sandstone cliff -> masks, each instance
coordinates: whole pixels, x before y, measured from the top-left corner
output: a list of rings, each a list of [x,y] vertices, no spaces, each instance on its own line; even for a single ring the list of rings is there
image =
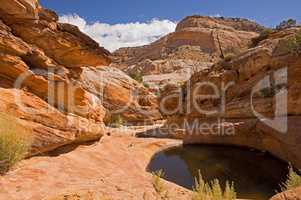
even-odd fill
[[[301,146],[300,134],[301,130],[300,121],[300,90],[301,62],[299,53],[292,52],[288,44],[295,35],[300,32],[299,28],[292,28],[281,31],[275,31],[255,47],[245,51],[228,61],[220,61],[211,68],[196,73],[181,87],[166,87],[161,96],[162,112],[169,118],[164,128],[173,128],[166,134],[171,137],[182,138],[186,144],[217,144],[241,146],[253,148],[269,152],[279,158],[291,163],[297,168],[301,168],[301,159],[300,152]],[[297,191],[288,194],[292,199],[300,194]],[[271,124],[267,121],[274,119],[278,120]],[[286,130],[286,120],[286,116],[288,126]],[[176,123],[179,128],[174,128]],[[279,195],[279,199],[285,195]],[[208,85],[203,83],[212,83]]]
[[[134,123],[154,120],[162,118],[157,110],[156,98],[145,88],[120,71],[105,67],[111,64],[110,53],[90,38],[84,34],[74,25],[58,23],[58,16],[52,11],[42,8],[36,0],[0,0],[0,99],[1,103],[0,112],[5,112],[21,119],[20,123],[33,129],[34,135],[32,154],[41,153],[68,144],[98,139],[105,133],[104,120],[110,120],[110,116],[118,109],[125,121]],[[128,106],[124,110],[120,111],[124,106]]]
[[[225,55],[235,54],[248,48],[251,43],[252,38],[256,37],[264,28],[257,24],[248,20],[231,18],[215,18],[199,16],[192,16],[184,19],[178,24],[175,32],[171,33],[155,42],[146,46],[131,48],[122,48],[113,53],[113,65],[118,67],[130,74],[139,72],[144,77],[144,81],[152,87],[162,87],[168,83],[181,83],[187,80],[194,73],[208,67]]]
[[[58,22],[58,17],[53,11],[42,8],[36,0],[0,0],[0,112],[14,116],[16,121],[28,129],[33,129],[33,142],[29,156],[40,155],[66,145],[75,144],[98,140],[105,135],[121,131],[106,127],[115,115],[121,116],[124,121],[133,124],[145,122],[151,123],[162,118],[158,110],[157,97],[141,84],[127,75],[138,71],[144,78],[144,82],[163,88],[160,98],[163,106],[162,115],[168,118],[165,128],[175,124],[180,128],[172,128],[168,136],[183,139],[186,144],[197,143],[224,144],[250,147],[269,152],[297,167],[301,167],[301,156],[300,93],[301,62],[299,54],[293,54],[283,45],[300,30],[293,28],[274,32],[250,49],[252,41],[264,28],[253,22],[243,19],[194,16],[188,17],[178,24],[176,31],[147,46],[120,49],[112,55],[89,37],[79,31],[78,27]],[[151,182],[151,176],[144,171],[153,153],[166,145],[174,144],[174,140],[138,139],[122,133],[112,136],[106,136],[98,143],[88,147],[81,147],[69,153],[61,152],[55,157],[35,157],[23,162],[19,169],[0,177],[0,199],[70,199],[87,198],[92,200],[100,198],[132,199],[155,198],[156,194]],[[183,126],[184,122],[192,125],[196,118],[203,124],[213,125],[217,119],[222,119],[221,127],[212,130],[234,128],[235,135],[212,135],[196,130],[191,134]],[[266,117],[276,117],[281,118],[288,114],[288,130],[284,134],[268,126],[254,115],[254,110]],[[201,82],[212,82],[219,88],[224,84],[233,82],[225,92],[225,102],[219,95],[208,99],[199,98],[193,103],[194,95],[213,95],[211,88],[198,87]],[[189,191],[166,182],[170,191],[177,190],[172,195],[174,199],[190,199]],[[300,199],[300,188],[275,196],[273,200]],[[279,105],[278,97],[288,92],[287,112],[274,112]],[[265,80],[265,76],[272,87],[257,91],[252,95],[252,90],[260,80]],[[219,111],[208,115],[199,113],[194,104],[200,109]],[[225,103],[225,110],[221,110],[221,102]]]

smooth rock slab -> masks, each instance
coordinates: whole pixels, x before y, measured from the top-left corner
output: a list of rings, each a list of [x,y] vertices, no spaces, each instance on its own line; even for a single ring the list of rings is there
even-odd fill
[[[65,196],[71,199],[75,196],[86,196],[90,199],[96,200],[96,197],[105,197],[116,200],[140,200],[144,198],[149,199],[155,199],[156,193],[152,185],[151,175],[145,171],[147,165],[154,153],[166,146],[179,144],[179,141],[171,140],[147,139],[142,139],[126,136],[115,135],[111,137],[105,136],[100,142],[90,146],[82,146],[69,153],[60,155],[56,157],[38,157],[32,158],[21,163],[17,168],[6,175],[0,178],[0,199],[19,200],[46,200],[61,199]],[[190,199],[190,192],[171,183],[168,183],[162,180],[167,189],[170,193],[171,199],[179,200],[186,199]]]

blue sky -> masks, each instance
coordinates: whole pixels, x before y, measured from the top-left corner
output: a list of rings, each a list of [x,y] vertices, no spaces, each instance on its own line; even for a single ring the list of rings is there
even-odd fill
[[[52,9],[58,13],[60,17],[60,21],[76,25],[83,31],[106,48],[113,51],[121,47],[139,46],[147,44],[154,41],[160,37],[174,31],[177,22],[187,16],[196,14],[212,16],[239,17],[247,18],[256,21],[261,24],[272,27],[278,24],[284,19],[293,18],[301,22],[301,0],[207,0],[40,0],[43,7]]]
[[[177,21],[188,15],[196,14],[209,15],[219,14],[225,16],[243,17],[253,19],[265,25],[271,26],[279,23],[283,19],[290,18],[294,18],[301,20],[301,0],[215,0],[72,0],[41,0],[41,4],[45,7],[53,9],[61,15],[65,14],[76,13],[90,22],[100,21],[111,24],[133,22],[139,21],[141,22],[150,20],[154,18],[167,19]]]

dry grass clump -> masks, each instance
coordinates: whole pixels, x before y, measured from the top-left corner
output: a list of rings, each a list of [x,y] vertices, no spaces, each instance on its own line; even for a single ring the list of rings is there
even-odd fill
[[[114,115],[112,116],[111,117],[110,122],[108,124],[109,127],[118,128],[122,127],[125,123],[121,115]]]
[[[31,131],[22,126],[18,123],[16,118],[0,113],[0,173],[2,174],[6,172],[10,169],[17,163],[23,159],[24,159],[27,154],[30,147],[32,141],[31,137]]]
[[[167,200],[169,199],[169,195],[168,192],[165,187],[161,180],[161,179],[164,175],[164,174],[163,170],[158,170],[160,171],[153,172],[152,175],[152,184],[155,190],[159,196],[160,199]]]
[[[237,55],[233,53],[228,53],[224,55],[224,61],[229,62],[231,62]]]
[[[283,192],[289,190],[294,189],[301,186],[301,176],[297,173],[296,173],[292,167],[289,167],[289,172],[286,182],[281,184],[280,186],[281,190],[281,192]]]
[[[199,177],[195,179],[195,185],[192,196],[192,200],[236,200],[237,197],[234,186],[234,183],[231,183],[227,182],[224,191],[220,184],[218,180],[216,179],[209,183],[205,183],[203,179],[201,174],[199,172]],[[161,179],[164,175],[164,171],[160,170],[151,174],[153,175],[152,179],[152,184],[155,190],[159,196],[159,199],[168,200],[170,200],[169,194],[162,182]]]
[[[192,198],[192,200],[235,200],[236,198],[236,194],[234,186],[234,184],[229,184],[229,182],[226,183],[226,186],[224,192],[218,180],[216,179],[209,183],[205,183],[203,179],[201,174],[199,174],[199,178],[195,180],[195,186]]]

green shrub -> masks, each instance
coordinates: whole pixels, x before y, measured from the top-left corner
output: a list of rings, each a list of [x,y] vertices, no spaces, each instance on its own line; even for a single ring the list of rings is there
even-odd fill
[[[268,38],[271,33],[273,33],[273,30],[271,29],[264,29],[260,34],[259,36],[252,39],[252,47],[253,47],[257,46],[260,42]]]
[[[229,47],[225,49],[223,55],[223,60],[221,61],[228,62],[232,61],[234,57],[235,57],[241,53],[241,50],[237,47]]]
[[[294,37],[290,39],[285,43],[285,47],[290,53],[298,55],[301,55],[301,28],[300,30]]]
[[[224,192],[218,180],[216,179],[209,183],[205,183],[203,179],[201,174],[199,172],[199,176],[198,180],[196,177],[195,182],[195,186],[192,198],[192,200],[235,200],[236,198],[236,194],[233,182],[230,186],[229,182],[227,182],[226,185]]]
[[[281,30],[293,27],[297,25],[297,21],[293,19],[287,19],[289,20],[285,20],[283,21],[277,26],[276,27],[277,30]]]
[[[281,184],[280,186],[281,190],[281,192],[282,192],[296,188],[300,186],[301,186],[301,176],[296,173],[291,166],[290,168],[289,166],[289,174],[288,174],[286,182]]]
[[[123,118],[119,115],[113,115],[111,118],[109,123],[108,126],[116,128],[119,128],[124,125],[124,122]]]
[[[233,53],[226,53],[224,56],[224,61],[229,62],[233,60],[233,58],[237,55]]]
[[[273,97],[274,97],[276,93],[275,94],[275,89],[273,88],[265,88],[260,91],[262,97],[266,98]]]
[[[130,74],[130,77],[137,81],[137,82],[142,83],[143,81],[143,77],[142,73],[137,70],[133,72]]]
[[[150,88],[150,85],[147,83],[145,83],[143,84],[145,88]]]
[[[15,118],[8,116],[4,114],[0,114],[0,173],[2,174],[6,172],[11,168],[17,163],[23,159],[24,159],[28,152],[29,148],[31,144],[31,131],[22,126],[18,124]]]

